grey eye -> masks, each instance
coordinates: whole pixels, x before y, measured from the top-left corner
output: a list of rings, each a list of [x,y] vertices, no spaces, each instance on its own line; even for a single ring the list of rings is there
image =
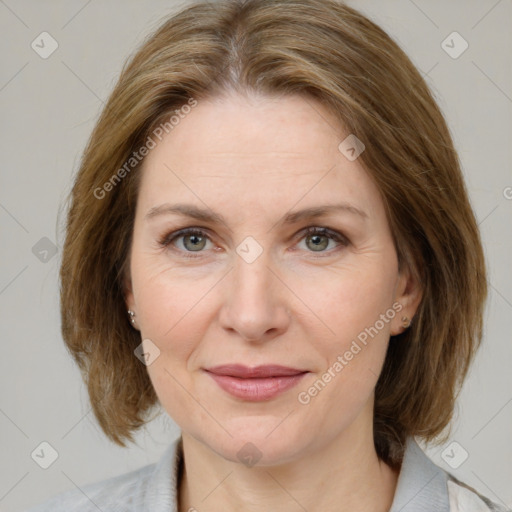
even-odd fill
[[[309,235],[305,238],[306,242],[306,245],[311,249],[316,252],[325,250],[328,247],[330,239],[327,235],[321,234],[313,234]],[[311,244],[307,243],[311,241]]]
[[[204,249],[207,239],[206,237],[200,235],[194,234],[189,234],[180,236],[183,240],[183,245],[187,250],[196,252]]]

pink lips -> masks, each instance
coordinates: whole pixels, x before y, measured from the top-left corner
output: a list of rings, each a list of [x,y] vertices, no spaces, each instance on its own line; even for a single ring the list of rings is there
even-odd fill
[[[250,368],[243,365],[235,364],[229,364],[209,368],[205,370],[216,382],[223,390],[238,398],[250,401],[261,401],[268,400],[289,389],[297,384],[300,380],[309,371],[276,365],[267,365]]]

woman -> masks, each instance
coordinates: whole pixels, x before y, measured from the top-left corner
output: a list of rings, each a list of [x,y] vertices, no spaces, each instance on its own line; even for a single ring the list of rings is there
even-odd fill
[[[381,29],[352,8],[326,0],[252,0],[197,3],[167,20],[127,64],[90,138],[72,193],[61,272],[61,313],[63,338],[84,374],[95,415],[107,437],[122,447],[148,419],[150,411],[160,403],[183,432],[157,463],[56,497],[34,510],[76,510],[221,511],[241,510],[462,511],[505,510],[432,463],[414,440],[439,441],[452,417],[455,398],[481,340],[486,278],[481,242],[448,128],[422,77],[401,50]]]

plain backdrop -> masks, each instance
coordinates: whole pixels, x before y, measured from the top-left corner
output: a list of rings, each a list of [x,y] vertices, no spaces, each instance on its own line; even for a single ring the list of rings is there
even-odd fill
[[[62,242],[62,208],[88,137],[128,55],[179,5],[173,1],[80,0],[52,1],[0,0],[0,27],[2,35],[2,64],[0,68],[1,147],[0,190],[1,261],[0,280],[0,327],[2,336],[0,412],[0,511],[18,512],[59,492],[122,473],[156,461],[179,432],[165,412],[137,434],[137,443],[123,450],[107,440],[94,419],[80,374],[66,351],[60,335],[58,275]],[[512,319],[512,200],[511,143],[512,139],[511,34],[512,5],[510,0],[437,1],[415,0],[370,1],[354,0],[349,2],[387,30],[424,74],[446,116],[461,158],[472,202],[479,221],[488,262],[490,295],[486,312],[485,340],[460,395],[450,441],[443,446],[425,448],[434,462],[499,503],[512,506],[512,346],[511,341]],[[59,47],[45,59],[31,45],[44,31],[49,33]],[[48,442],[59,456],[48,469],[41,468],[34,456]],[[467,456],[457,469],[449,466],[443,453],[455,454],[458,462]],[[465,45],[469,48],[454,58]]]

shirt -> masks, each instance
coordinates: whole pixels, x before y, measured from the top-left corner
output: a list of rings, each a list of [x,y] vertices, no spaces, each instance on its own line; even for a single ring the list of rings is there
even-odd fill
[[[179,469],[183,461],[183,450],[181,435],[165,451],[159,461],[124,474],[89,484],[59,494],[26,512],[106,512],[177,512],[178,484]],[[412,437],[408,437],[406,443],[404,455],[390,512],[512,512],[512,510],[497,504],[457,479],[431,461]]]

